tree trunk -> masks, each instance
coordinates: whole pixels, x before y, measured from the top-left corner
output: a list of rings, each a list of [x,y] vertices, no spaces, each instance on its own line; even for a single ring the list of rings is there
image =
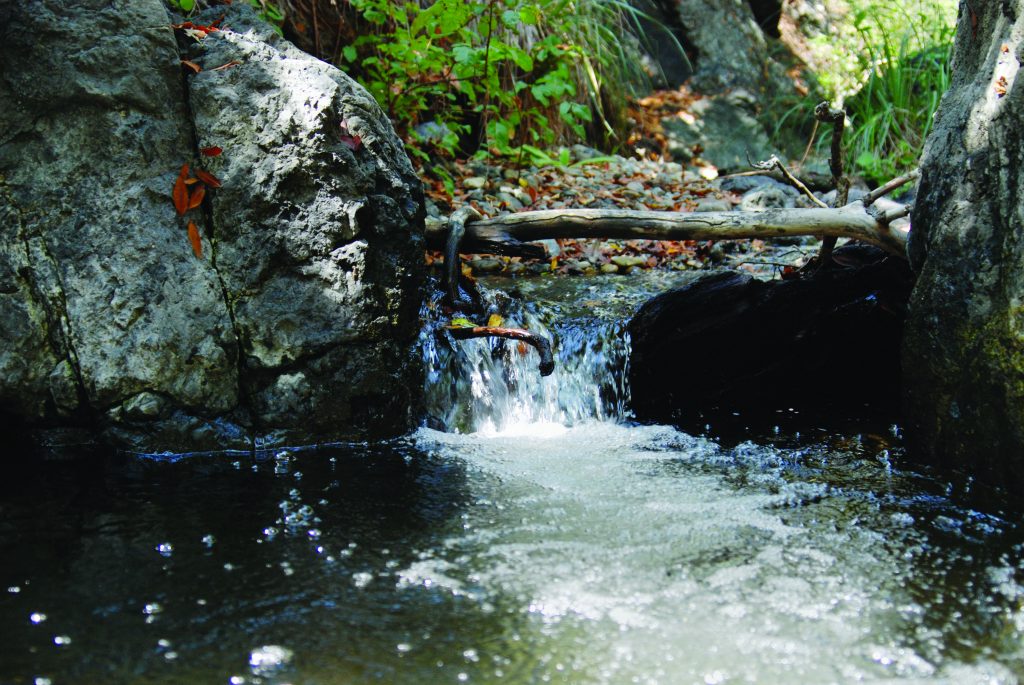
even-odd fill
[[[979,477],[1008,486],[1024,484],[1024,175],[1024,89],[1015,85],[1024,34],[1024,0],[971,0],[961,2],[953,65],[953,84],[943,99],[924,156],[910,247],[912,264],[920,273],[912,298],[903,349],[907,434],[918,454],[934,462],[968,469]]]

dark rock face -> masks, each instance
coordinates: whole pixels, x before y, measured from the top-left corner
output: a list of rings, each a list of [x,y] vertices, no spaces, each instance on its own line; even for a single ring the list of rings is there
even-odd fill
[[[419,389],[419,368],[411,349],[416,337],[422,261],[422,203],[418,181],[390,125],[367,93],[345,75],[276,38],[241,2],[195,22],[213,21],[226,9],[225,28],[179,50],[167,11],[159,0],[45,1],[8,6],[0,40],[0,232],[0,413],[42,427],[78,426],[132,449],[181,451],[251,447],[254,442],[304,442],[398,432],[405,429]],[[215,174],[224,184],[184,218],[177,216],[169,193],[184,162]],[[197,223],[204,253],[195,257],[184,227],[189,219]],[[180,62],[187,57],[205,70],[186,79]],[[199,146],[223,147],[220,157],[198,157]]]
[[[728,417],[735,411],[777,422],[776,410],[827,411],[832,414],[863,410],[869,402],[872,414],[898,409],[899,369],[898,348],[911,281],[910,272],[901,260],[885,257],[875,247],[853,246],[837,250],[837,259],[848,266],[834,268],[810,278],[768,282],[731,271],[708,274],[690,285],[662,294],[642,306],[629,325],[632,344],[630,379],[634,409],[639,419],[683,423],[696,420],[698,415]]]
[[[1024,89],[1015,86],[1022,53],[1021,35],[1024,30],[1024,2],[1016,1],[962,3],[954,55],[953,82],[942,102],[924,156],[916,206],[912,216],[911,257],[920,275],[912,297],[903,354],[906,383],[905,399],[908,434],[921,457],[942,464],[962,467],[984,478],[1009,485],[1024,484],[1024,198]]]

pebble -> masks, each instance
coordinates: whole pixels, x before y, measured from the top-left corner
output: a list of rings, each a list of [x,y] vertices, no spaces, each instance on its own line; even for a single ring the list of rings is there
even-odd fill
[[[635,267],[645,265],[647,262],[647,258],[633,255],[616,255],[611,258],[612,263],[619,267]]]
[[[731,211],[732,207],[730,203],[724,200],[713,198],[703,198],[698,201],[696,206],[694,209],[695,212],[720,212]]]
[[[462,185],[467,188],[476,190],[477,189],[481,189],[485,187],[487,183],[487,178],[482,176],[472,176],[466,178],[462,181]]]
[[[612,263],[601,265],[600,270],[601,272],[607,274],[613,274],[618,272],[619,268],[616,264]]]
[[[477,258],[479,259],[474,259],[469,262],[470,267],[476,272],[487,273],[501,271],[503,267],[503,264],[500,260],[491,258]]]

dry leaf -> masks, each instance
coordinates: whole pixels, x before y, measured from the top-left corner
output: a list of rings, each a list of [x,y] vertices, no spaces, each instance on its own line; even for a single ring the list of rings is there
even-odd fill
[[[203,183],[212,188],[219,188],[222,184],[217,178],[208,172],[197,168],[194,173]]]
[[[201,258],[202,256],[201,238],[196,224],[191,220],[188,225],[188,235],[194,253],[197,258]]]
[[[191,209],[198,207],[202,202],[205,195],[206,189],[205,185],[199,184],[193,191],[190,196],[188,208]]]
[[[203,156],[212,157],[219,156],[223,151],[221,147],[217,146],[212,146],[208,147],[200,148],[200,152]]]
[[[174,184],[172,194],[172,198],[176,211],[179,216],[184,215],[189,206],[189,200],[188,191],[186,185],[186,179],[188,172],[188,164],[186,163],[182,168],[180,173]]]
[[[187,60],[182,60],[181,62],[182,66],[197,74],[202,71],[201,66],[194,62]]]

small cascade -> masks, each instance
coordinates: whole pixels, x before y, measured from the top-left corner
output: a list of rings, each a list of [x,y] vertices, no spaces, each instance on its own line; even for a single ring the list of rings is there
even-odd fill
[[[490,311],[502,317],[502,326],[524,328],[548,338],[553,344],[556,364],[554,374],[543,378],[538,371],[536,350],[516,341],[495,339],[453,340],[442,331],[447,321],[439,321],[429,306],[425,310],[426,325],[421,342],[427,369],[426,394],[428,414],[434,427],[450,432],[506,433],[527,426],[537,427],[552,424],[571,426],[594,420],[618,421],[628,417],[629,393],[625,380],[629,353],[629,340],[625,328],[629,311],[596,311],[590,306],[603,300],[560,302],[541,297],[507,295],[503,290],[486,288],[482,289]]]

